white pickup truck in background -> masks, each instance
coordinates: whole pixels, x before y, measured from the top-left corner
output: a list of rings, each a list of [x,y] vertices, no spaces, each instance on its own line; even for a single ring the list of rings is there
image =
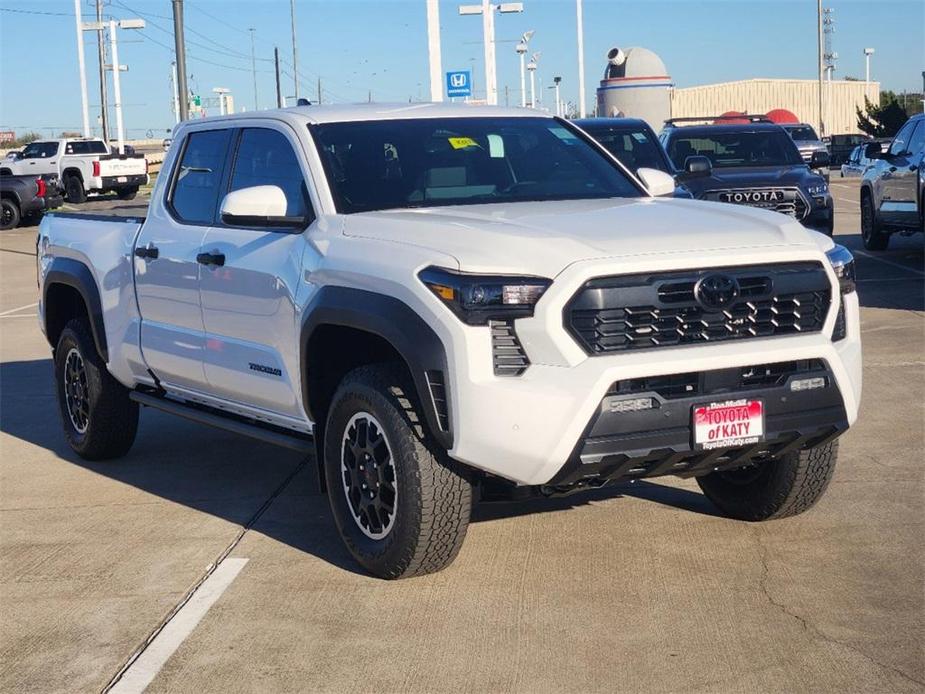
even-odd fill
[[[102,139],[64,138],[30,142],[13,161],[4,161],[0,171],[0,175],[40,175],[54,174],[58,176],[65,190],[67,201],[74,203],[85,202],[88,193],[114,192],[122,199],[128,200],[134,197],[140,187],[148,182],[147,162],[143,154],[120,154],[111,151],[109,147]]]
[[[665,474],[696,478],[707,496],[728,516],[755,522],[805,512],[822,495],[834,471],[838,437],[856,420],[861,392],[861,344],[853,259],[846,249],[779,212],[671,197],[675,180],[663,171],[641,168],[637,178],[575,124],[528,110],[442,104],[301,107],[185,122],[177,130],[145,217],[48,215],[38,239],[39,316],[53,353],[59,408],[67,442],[78,455],[93,460],[123,456],[134,443],[140,404],[315,455],[338,530],[355,559],[377,577],[399,578],[438,570],[453,561],[465,536],[474,495],[531,494],[552,496]]]

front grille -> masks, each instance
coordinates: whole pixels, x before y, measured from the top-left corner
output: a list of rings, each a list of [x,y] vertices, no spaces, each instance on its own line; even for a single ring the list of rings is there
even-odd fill
[[[801,220],[809,213],[809,205],[800,190],[795,187],[757,187],[755,188],[727,189],[718,189],[706,191],[702,194],[701,199],[712,201],[725,202],[761,208],[778,212]]]
[[[491,332],[493,364],[495,376],[518,376],[525,372],[530,362],[516,334],[512,321],[494,321],[488,321]]]
[[[707,395],[715,395],[755,389],[777,387],[785,384],[791,376],[804,373],[826,371],[826,363],[818,359],[791,361],[716,370],[626,379],[615,382],[608,392],[607,396],[629,395],[647,393],[655,393],[666,400]]]
[[[654,275],[643,274],[600,278],[589,281],[566,306],[564,318],[566,328],[589,355],[600,355],[623,351],[815,332],[822,329],[830,303],[830,284],[821,265],[817,263],[791,263],[778,265],[684,271]],[[695,297],[694,287],[703,276],[720,273],[736,279],[739,287],[738,297],[722,310],[710,310],[701,305]]]

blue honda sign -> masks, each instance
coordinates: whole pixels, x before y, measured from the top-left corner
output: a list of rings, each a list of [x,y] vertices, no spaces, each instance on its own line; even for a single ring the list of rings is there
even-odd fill
[[[472,95],[471,71],[467,70],[461,71],[451,71],[446,73],[447,97],[467,97]]]

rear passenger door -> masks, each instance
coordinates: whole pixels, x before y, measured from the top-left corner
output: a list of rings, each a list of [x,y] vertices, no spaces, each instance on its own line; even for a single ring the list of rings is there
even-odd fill
[[[210,394],[235,403],[277,415],[276,423],[298,427],[308,424],[301,405],[298,353],[300,322],[296,297],[306,243],[301,229],[288,229],[230,226],[218,220],[204,240],[203,252],[221,259],[221,263],[201,267],[200,286],[205,337],[204,367]],[[268,185],[282,188],[287,201],[287,215],[314,217],[308,184],[309,178],[298,138],[288,125],[261,120],[259,126],[241,128],[236,133],[230,169],[223,192]]]
[[[183,140],[177,165],[173,167],[163,200],[153,202],[134,249],[136,294],[141,316],[141,348],[146,364],[164,385],[199,391],[205,388],[203,365],[205,338],[200,301],[199,281],[202,268],[197,259],[207,232],[214,222],[220,198],[233,130],[227,128],[191,131]]]

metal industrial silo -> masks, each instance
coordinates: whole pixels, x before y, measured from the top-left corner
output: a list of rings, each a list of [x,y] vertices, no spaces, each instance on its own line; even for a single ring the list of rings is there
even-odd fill
[[[622,116],[640,118],[646,121],[656,132],[662,128],[664,121],[670,117],[670,95],[671,79],[662,60],[652,51],[638,46],[624,49],[612,48],[607,55],[608,62],[597,92],[598,116],[607,117]]]

